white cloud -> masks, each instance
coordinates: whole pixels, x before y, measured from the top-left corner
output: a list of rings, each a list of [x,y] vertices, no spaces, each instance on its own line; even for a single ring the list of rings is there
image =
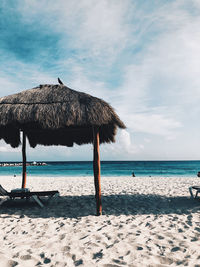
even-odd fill
[[[126,150],[124,151],[129,151],[131,146],[131,140],[130,135],[127,130],[121,130],[118,136],[118,140],[117,143],[118,143]]]
[[[148,81],[151,92],[155,98],[159,91],[163,91],[160,99],[162,103],[177,105],[178,104],[183,106],[199,102],[200,96],[199,92],[200,82],[199,71],[200,67],[200,63],[198,59],[200,56],[200,45],[199,47],[200,39],[199,31],[200,23],[200,17],[193,14],[200,11],[200,7],[192,12],[186,7],[185,9],[186,1],[176,1],[165,9],[159,10],[159,13],[154,13],[156,22],[162,30],[156,39],[148,48],[144,56],[143,64],[145,64],[149,70],[149,77],[152,77]],[[153,81],[158,82],[157,86],[150,86]]]
[[[126,46],[128,31],[125,21],[128,10],[128,1],[111,1],[103,0],[103,1],[97,1],[95,5],[93,1],[84,1],[84,3],[88,3],[84,7],[85,9],[84,20],[79,29],[77,34],[81,42],[77,44],[79,48],[83,45],[87,47],[91,46],[91,50],[93,55],[101,55],[102,51],[107,54],[112,54],[122,49]]]
[[[5,93],[6,94],[9,94],[10,89],[17,90],[17,87],[15,83],[11,81],[10,81],[9,77],[4,76],[3,78],[1,75],[0,80],[1,88],[4,89],[0,91],[0,97],[3,97]]]
[[[23,5],[19,6],[18,10],[26,23],[31,23],[39,18],[41,25],[46,24],[50,26],[52,31],[62,33],[63,42],[61,42],[64,48],[66,44],[74,49],[78,49],[82,51],[82,54],[93,59],[97,57],[98,59],[108,63],[122,50],[124,49],[128,41],[130,24],[128,22],[131,6],[131,1],[127,0],[113,1],[104,0],[100,1],[87,0],[77,1],[79,0],[69,1],[61,0],[57,2],[52,0],[48,1],[36,1],[32,2],[28,1],[23,2]]]
[[[144,138],[144,142],[146,143],[150,143],[152,141],[148,138]]]
[[[128,159],[144,150],[144,144],[135,144],[132,140],[130,133],[126,130],[119,130],[116,137],[116,142],[112,144],[108,145],[102,145],[101,148],[102,154],[105,159],[109,159],[113,158],[114,159],[119,158],[123,155],[124,160],[125,159]]]
[[[68,84],[66,83],[67,86],[71,87],[76,90],[84,92],[103,99],[108,101],[110,100],[112,96],[112,92],[107,89],[105,83],[102,81],[98,81],[92,80],[85,74],[84,70],[81,66],[77,66],[73,65],[72,69],[72,73],[73,73],[70,79],[70,84]]]
[[[117,104],[120,113],[131,133],[138,132],[152,134],[163,136],[167,139],[171,139],[175,138],[180,134],[180,130],[187,126],[189,114],[193,114],[196,118],[200,111],[199,105],[200,95],[200,76],[198,75],[200,67],[200,62],[198,59],[200,56],[200,36],[199,34],[200,20],[199,16],[195,16],[187,7],[186,1],[175,1],[172,3],[166,3],[150,12],[146,15],[144,12],[139,14],[144,18],[145,24],[144,30],[139,34],[134,33],[135,43],[140,43],[143,38],[150,32],[156,31],[156,35],[152,33],[150,41],[144,46],[141,42],[141,52],[137,54],[136,60],[127,66],[123,66],[124,74],[122,86],[118,89],[120,97]],[[195,12],[200,11],[199,5]],[[142,24],[138,25],[142,28]]]
[[[163,117],[162,115],[158,114],[145,114],[140,113],[142,114],[137,114],[129,116],[129,120],[132,131],[135,132],[145,133],[159,135],[163,136],[169,139],[175,138],[177,134],[176,131],[178,129],[182,126],[180,122],[178,122],[172,118]]]
[[[121,116],[129,130],[132,133],[136,132],[152,134],[163,136],[168,139],[176,138],[178,131],[182,126],[179,116],[180,112],[179,107],[173,106],[169,109],[166,102],[160,103],[159,100],[160,94],[162,97],[162,89],[157,95],[150,91],[154,89],[151,86],[154,71],[152,69],[155,67],[142,62],[141,65],[133,66],[126,67],[126,71],[124,77],[124,83],[122,86],[122,90],[120,90],[120,96],[117,103],[115,104],[118,109]]]
[[[0,152],[4,152],[8,153],[6,152],[13,153],[19,153],[20,149],[21,148],[15,148],[9,147],[11,146],[6,144],[2,141],[0,141]]]
[[[31,1],[26,0],[19,7],[22,21],[31,25],[48,26],[49,31],[59,33],[60,38],[58,48],[64,52],[52,68],[42,68],[39,60],[37,65],[30,62],[24,63],[12,58],[9,63],[9,72],[6,67],[1,73],[2,96],[8,93],[32,87],[42,83],[55,83],[58,75],[66,85],[77,90],[83,91],[104,99],[111,104],[128,127],[126,131],[119,131],[116,144],[102,148],[108,155],[112,149],[114,156],[117,152],[119,157],[124,157],[129,153],[140,153],[145,149],[149,142],[145,140],[156,141],[152,137],[161,138],[165,142],[170,139],[176,139],[174,150],[179,150],[177,137],[192,139],[192,132],[196,126],[200,110],[200,78],[199,74],[200,64],[200,37],[199,33],[200,23],[199,13],[200,5],[198,0],[191,0],[189,4],[187,0],[165,1],[150,8],[145,8],[148,3],[139,1],[103,1],[83,0],[68,1],[64,0],[56,1]],[[145,135],[144,144],[134,143],[134,132]],[[106,79],[116,71],[115,77],[108,82]],[[115,87],[115,79],[120,82]],[[196,139],[195,147],[199,144]]]

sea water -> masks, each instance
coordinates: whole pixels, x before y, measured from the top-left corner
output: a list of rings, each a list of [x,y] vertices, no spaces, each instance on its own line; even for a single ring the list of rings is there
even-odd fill
[[[177,176],[193,176],[195,177],[200,170],[200,161],[101,161],[101,176],[132,176],[133,171],[136,176],[162,176],[166,177]],[[42,166],[27,166],[27,174],[34,176],[53,176],[51,177],[60,176],[93,176],[93,162],[87,161],[63,161],[61,162],[44,162],[48,165]],[[20,175],[22,172],[22,166],[9,166],[5,167],[0,167],[0,176],[9,175],[9,176]]]

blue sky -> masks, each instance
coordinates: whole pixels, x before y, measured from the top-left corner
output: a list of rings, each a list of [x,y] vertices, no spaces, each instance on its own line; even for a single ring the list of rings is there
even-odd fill
[[[200,24],[200,2],[196,0],[147,0],[98,0],[60,0],[56,1],[50,0],[37,1],[19,0],[0,0],[0,97],[34,87],[44,83],[57,83],[57,77],[61,78],[66,85],[74,89],[102,98],[111,104],[127,126],[126,130],[118,131],[116,144],[101,145],[101,160],[156,160],[179,159],[200,159],[200,127],[198,122],[200,111],[200,36],[199,32]],[[45,147],[39,146],[35,149],[28,148],[27,153],[28,160],[92,160],[92,144],[73,148],[59,147]],[[21,160],[20,149],[13,149],[0,140],[0,160]]]

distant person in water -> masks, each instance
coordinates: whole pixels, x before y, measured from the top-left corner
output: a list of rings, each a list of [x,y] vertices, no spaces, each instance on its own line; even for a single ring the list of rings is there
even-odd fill
[[[133,171],[132,173],[132,177],[135,177],[135,175]]]
[[[199,173],[198,171],[197,176],[200,177],[200,172]]]

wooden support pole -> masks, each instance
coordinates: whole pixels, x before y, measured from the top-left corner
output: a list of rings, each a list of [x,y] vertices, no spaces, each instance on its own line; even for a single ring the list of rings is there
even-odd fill
[[[93,127],[93,144],[94,148],[93,153],[93,164],[94,176],[94,180],[96,196],[96,204],[97,216],[101,215],[102,213],[101,193],[100,175],[100,159],[99,142],[99,128],[97,127]]]
[[[23,130],[23,134],[22,147],[22,153],[23,163],[23,167],[22,182],[22,188],[25,188],[26,186],[26,136]]]

